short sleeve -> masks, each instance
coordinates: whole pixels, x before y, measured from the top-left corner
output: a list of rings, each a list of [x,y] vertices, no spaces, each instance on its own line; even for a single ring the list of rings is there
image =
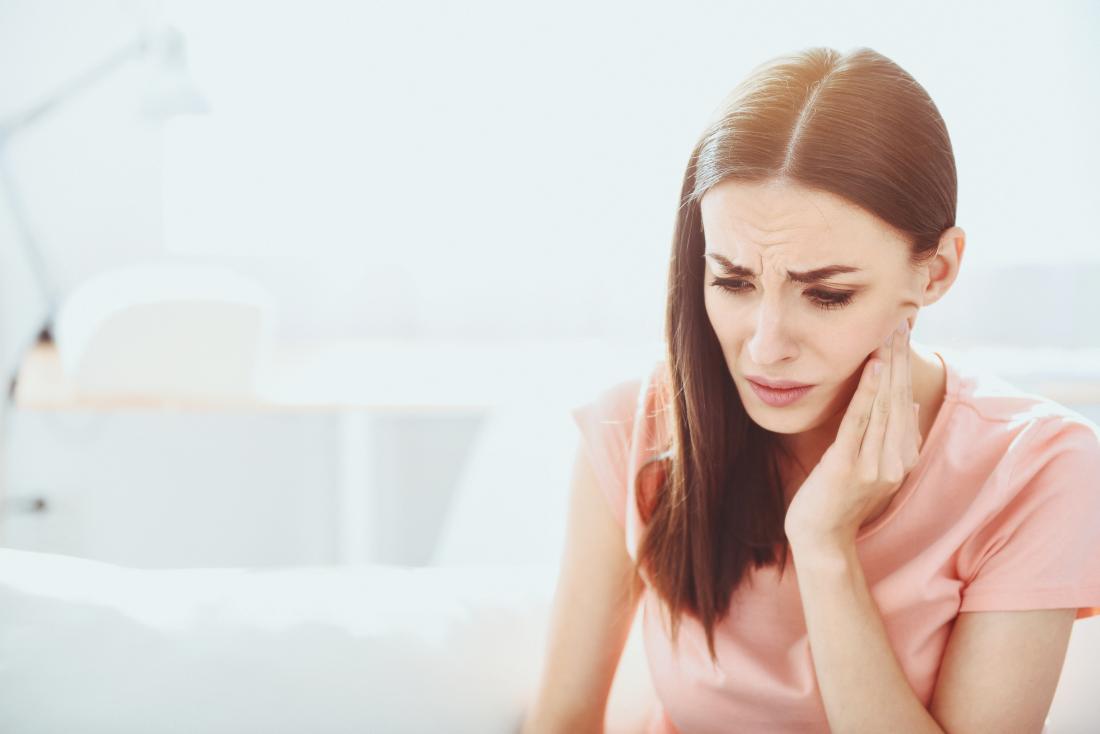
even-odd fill
[[[1077,620],[1100,613],[1100,429],[1085,418],[1060,415],[1042,420],[1013,450],[1016,454],[1007,477],[1009,499],[965,543],[959,557],[959,571],[966,583],[962,589],[960,612],[977,611],[1077,608]]]
[[[635,409],[641,385],[640,378],[621,382],[605,390],[593,399],[572,408],[570,412],[580,430],[583,444],[597,476],[604,496],[620,526],[626,527],[626,507],[628,487],[628,467]]]

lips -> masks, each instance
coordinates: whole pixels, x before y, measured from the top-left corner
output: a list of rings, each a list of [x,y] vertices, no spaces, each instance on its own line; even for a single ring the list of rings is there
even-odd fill
[[[761,376],[747,375],[745,378],[759,385],[770,388],[780,390],[812,386],[811,384],[788,380],[773,380]]]
[[[813,385],[806,385],[801,387],[786,389],[775,389],[762,386],[750,379],[749,383],[756,396],[764,403],[773,407],[785,407],[796,402],[813,389]]]

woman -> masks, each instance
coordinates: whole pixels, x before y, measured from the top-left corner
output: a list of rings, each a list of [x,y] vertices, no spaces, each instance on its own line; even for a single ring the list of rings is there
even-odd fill
[[[920,308],[940,300],[957,278],[966,236],[956,224],[956,168],[946,125],[925,90],[899,66],[875,51],[814,48],[760,65],[729,96],[692,151],[684,179],[673,241],[666,320],[667,356],[639,379],[623,381],[572,411],[583,434],[575,466],[567,540],[541,683],[523,732],[602,731],[609,689],[639,598],[648,663],[657,699],[647,732],[1039,732],[1052,700],[1074,620],[1100,613],[1100,428],[1072,410],[952,362],[908,338]]]

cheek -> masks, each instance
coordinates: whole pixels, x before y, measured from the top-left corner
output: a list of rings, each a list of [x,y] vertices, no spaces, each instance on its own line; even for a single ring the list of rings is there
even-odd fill
[[[730,307],[713,288],[706,288],[704,295],[704,305],[707,317],[715,334],[720,342],[725,343],[731,339],[731,332],[730,325],[737,322],[732,316]]]
[[[864,332],[864,337],[860,345],[860,351],[863,359],[870,357],[873,353],[881,347],[885,346],[885,342],[897,324],[892,318],[878,320],[872,324],[868,324]]]
[[[814,347],[825,364],[831,366],[829,379],[835,386],[848,386],[859,379],[863,366],[873,351],[873,343],[868,338],[868,332],[861,329],[854,330],[839,330],[826,334],[823,339],[815,337]]]
[[[837,327],[830,335],[838,349],[843,349],[847,356],[847,363],[863,360],[869,356],[883,343],[890,333],[893,316],[884,314],[879,310],[868,309],[857,314],[853,313],[850,319],[843,318],[838,321]]]
[[[704,306],[708,319],[711,321],[712,325],[716,325],[715,310],[715,306],[711,292],[712,288],[704,287]]]

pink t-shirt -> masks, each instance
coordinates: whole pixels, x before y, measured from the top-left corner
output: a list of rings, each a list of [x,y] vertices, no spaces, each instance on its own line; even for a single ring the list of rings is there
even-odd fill
[[[1077,620],[1100,612],[1100,428],[1083,416],[1049,399],[1021,390],[987,372],[952,363],[936,352],[946,369],[946,396],[917,461],[885,513],[857,533],[857,551],[892,647],[915,693],[929,707],[939,667],[957,613],[969,611],[1078,608]],[[823,732],[828,726],[811,658],[795,570],[791,565],[781,579],[775,567],[750,571],[751,587],[739,591],[730,613],[714,630],[719,667],[712,667],[701,623],[684,615],[677,650],[666,633],[656,593],[648,586],[643,598],[643,639],[654,688],[660,703],[650,720],[649,734],[749,731]],[[635,504],[635,473],[643,461],[663,450],[667,435],[660,411],[667,410],[668,364],[662,359],[645,375],[618,383],[570,411],[580,428],[604,494],[623,530],[628,553],[635,559],[643,524]]]

